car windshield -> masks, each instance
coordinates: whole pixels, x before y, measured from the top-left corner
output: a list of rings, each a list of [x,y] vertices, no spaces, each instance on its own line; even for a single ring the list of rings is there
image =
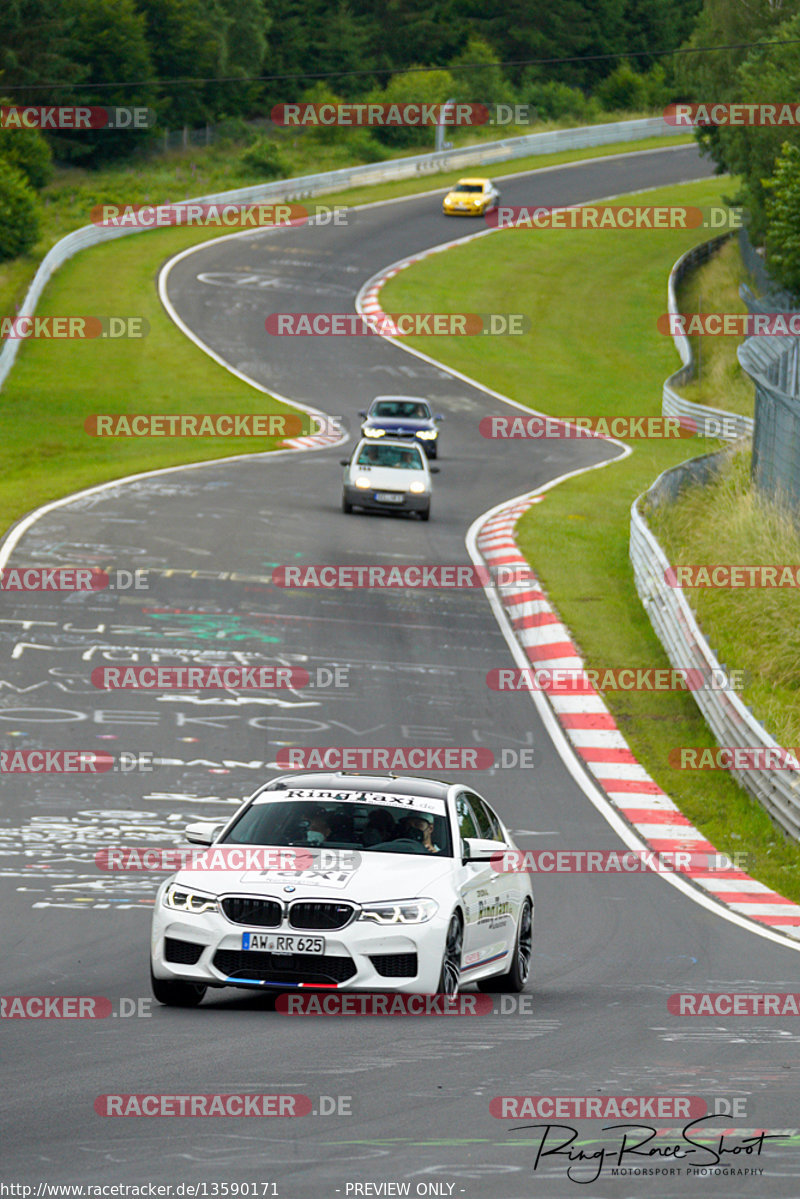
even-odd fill
[[[420,451],[415,446],[389,445],[372,445],[364,445],[359,454],[357,460],[357,466],[373,466],[413,470],[424,470]]]
[[[416,419],[430,419],[430,410],[427,404],[421,402],[407,401],[396,401],[380,401],[373,404],[370,413],[370,417],[387,418]]]
[[[455,192],[462,193],[479,193],[483,191],[483,185],[475,183],[458,183],[454,189]]]
[[[219,843],[256,846],[319,846],[329,848],[403,854],[437,853],[452,857],[451,841],[444,802],[424,797],[329,792],[318,799],[310,792],[297,792],[293,798],[260,798],[247,808]]]

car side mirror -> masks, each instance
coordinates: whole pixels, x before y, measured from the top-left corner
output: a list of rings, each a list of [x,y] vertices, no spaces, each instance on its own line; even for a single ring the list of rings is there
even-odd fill
[[[186,840],[193,844],[208,846],[212,845],[215,837],[224,826],[224,822],[195,822],[186,826],[185,831]]]
[[[364,410],[359,410],[359,411],[358,415],[363,418],[366,418],[367,414],[368,413]]]
[[[440,468],[437,466],[433,466],[429,468],[431,474],[436,474],[440,473]]]
[[[343,466],[348,466],[350,461],[349,459],[343,459],[341,460],[340,461],[340,465]]]
[[[497,855],[501,855],[507,847],[502,842],[488,840],[480,838],[462,838],[461,845],[462,864],[473,863],[489,864],[493,862]]]
[[[434,421],[436,422],[440,422],[444,420],[445,418],[443,414],[438,414],[434,416]]]

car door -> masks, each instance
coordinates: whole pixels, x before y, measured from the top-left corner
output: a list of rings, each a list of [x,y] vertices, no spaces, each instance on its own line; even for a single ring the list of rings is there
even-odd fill
[[[497,890],[496,871],[490,862],[468,862],[462,866],[460,891],[465,914],[464,944],[462,962],[465,978],[469,978],[469,969],[477,967],[487,959],[493,943],[499,941],[492,928],[487,914],[490,910]],[[460,837],[473,839],[481,837],[480,825],[471,804],[469,792],[462,790],[456,796],[455,807]]]
[[[489,901],[483,908],[482,920],[486,935],[487,959],[497,955],[501,943],[513,949],[523,892],[518,874],[493,871],[488,884],[490,891]],[[501,822],[486,801],[475,792],[467,791],[466,798],[478,827],[480,839],[497,844],[498,850],[508,846]]]

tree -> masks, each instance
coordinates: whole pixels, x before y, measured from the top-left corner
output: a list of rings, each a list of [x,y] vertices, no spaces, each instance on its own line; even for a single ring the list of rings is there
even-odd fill
[[[361,95],[376,84],[377,75],[360,73],[373,64],[371,40],[377,22],[354,13],[349,4],[340,0],[333,6],[323,0],[283,0],[279,6],[276,0],[269,0],[274,19],[265,74],[291,77],[276,79],[265,85],[264,93],[270,105],[296,102],[303,91],[319,82],[326,82],[338,93],[348,98]],[[336,73],[332,79],[321,80],[317,77],[330,72]]]
[[[166,81],[160,89],[159,116],[167,127],[198,126],[217,116],[213,98],[218,92],[218,85],[195,81],[217,79],[228,74],[227,35],[230,20],[220,0],[139,0],[139,6],[145,18],[147,40],[157,79]]]
[[[766,239],[768,269],[773,277],[787,290],[796,296],[800,296],[800,146],[785,142],[775,164],[775,168],[771,177],[762,182],[767,194],[765,203],[767,232]]]
[[[593,4],[582,0],[568,0],[532,7],[529,0],[509,0],[485,24],[484,35],[497,51],[502,61],[536,58],[573,60],[539,64],[543,80],[554,80],[589,89],[613,69],[615,62],[591,56],[624,53],[626,46],[624,15],[625,0],[597,0]],[[508,68],[513,79],[520,80],[524,67]]]
[[[0,157],[0,260],[10,259],[26,253],[38,241],[41,219],[41,203],[21,172],[9,162]]]
[[[47,141],[42,133],[34,129],[19,130],[7,129],[0,132],[0,158],[17,169],[32,188],[39,189],[45,185],[53,175],[52,152]],[[5,106],[9,104],[8,99],[1,99],[0,105]]]
[[[625,39],[625,52],[639,71],[644,71],[656,61],[649,52],[676,49],[692,34],[703,0],[682,0],[678,4],[673,0],[626,0],[624,13]]]
[[[150,81],[153,76],[153,67],[147,43],[144,16],[136,10],[134,0],[72,0],[72,26],[76,56],[82,70],[81,84],[70,91],[68,102],[102,107],[147,108],[155,104],[157,93]],[[140,128],[114,130],[104,128],[52,136],[58,158],[80,160],[89,164],[125,156],[141,146],[148,134]]]
[[[747,209],[750,236],[757,241],[763,239],[766,231],[765,196],[763,180],[771,176],[784,142],[800,145],[800,132],[796,127],[742,126],[731,125],[705,130],[699,134],[700,143],[705,145],[720,169],[738,176],[743,180],[736,200]],[[754,46],[739,64],[723,95],[711,94],[711,100],[753,103],[796,104],[800,88],[800,43],[779,46]],[[772,30],[770,37],[789,41],[800,38],[800,14]],[[708,100],[708,93],[692,98]]]
[[[377,70],[403,71],[418,63],[434,66],[445,66],[463,47],[470,32],[482,34],[482,23],[473,18],[473,7],[480,13],[486,1],[466,0],[466,4],[453,0],[384,0],[377,16],[375,0],[351,0],[352,11],[368,35],[368,57]]]
[[[266,11],[265,0],[221,0],[229,22],[227,30],[227,73],[229,77],[251,78],[263,74],[267,48],[267,36],[273,20]],[[216,91],[218,112],[230,115],[250,116],[258,108],[262,87],[257,82],[222,84]]]
[[[0,43],[0,90],[6,90],[13,98],[13,103],[22,105],[59,103],[64,92],[62,88],[44,89],[42,83],[78,84],[85,75],[86,69],[78,60],[78,48],[74,33],[74,18],[70,0],[5,0],[2,15],[2,39]]]
[[[498,55],[484,39],[473,34],[468,39],[464,48],[449,64],[455,78],[454,99],[463,102],[477,102],[483,104],[514,103],[514,92],[499,64]]]
[[[609,76],[600,83],[596,90],[597,99],[603,108],[609,112],[624,111],[641,111],[647,107],[648,99],[647,83],[645,77],[636,72],[628,61],[622,61]]]
[[[372,92],[366,99],[373,102],[402,105],[413,103],[428,104],[442,104],[454,95],[456,84],[454,78],[447,70],[428,72],[403,72],[393,76],[385,89]],[[433,150],[434,135],[434,125],[420,126],[383,126],[376,128],[375,135],[383,144],[395,146],[426,146]]]

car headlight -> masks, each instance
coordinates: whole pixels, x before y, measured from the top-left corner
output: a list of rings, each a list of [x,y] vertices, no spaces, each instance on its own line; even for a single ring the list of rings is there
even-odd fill
[[[367,489],[371,487],[371,481],[368,476],[362,475],[356,477],[355,482],[355,487],[362,489]]]
[[[386,432],[384,429],[364,427],[363,432],[366,437],[377,438],[383,437]]]
[[[409,487],[409,492],[416,494],[423,494],[426,490],[426,486],[424,482],[418,481],[413,481]]]
[[[430,430],[420,430],[414,435],[420,439],[427,440],[435,439],[438,435],[438,429],[434,429]]]
[[[198,914],[210,911],[219,912],[219,906],[216,897],[173,882],[165,891],[162,902],[167,907],[184,912]]]
[[[427,898],[411,900],[398,900],[364,905],[359,917],[360,920],[371,920],[379,924],[416,924],[428,921],[437,913],[439,904],[434,900]]]

